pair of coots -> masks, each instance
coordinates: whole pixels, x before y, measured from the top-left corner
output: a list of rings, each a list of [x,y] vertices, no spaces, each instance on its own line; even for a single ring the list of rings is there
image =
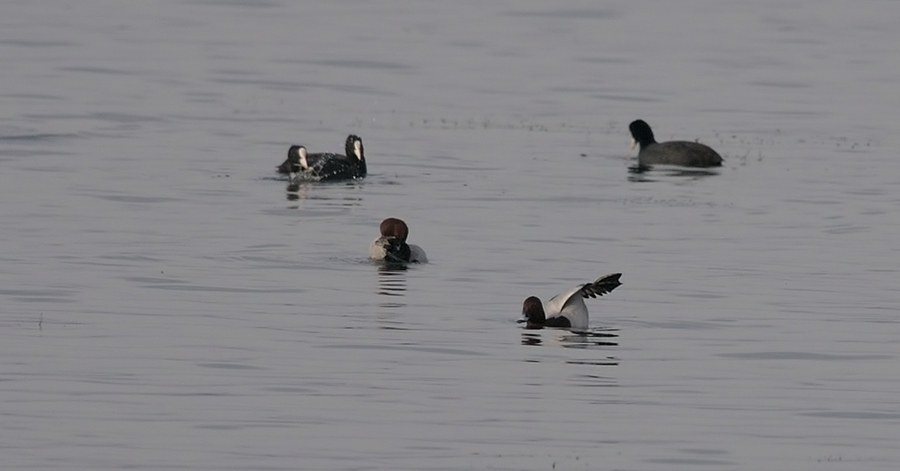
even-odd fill
[[[355,135],[348,135],[345,144],[345,155],[330,153],[309,153],[303,145],[294,145],[289,148],[287,159],[277,167],[279,173],[291,175],[291,181],[331,181],[364,178],[367,174],[367,170],[362,141],[360,137]]]

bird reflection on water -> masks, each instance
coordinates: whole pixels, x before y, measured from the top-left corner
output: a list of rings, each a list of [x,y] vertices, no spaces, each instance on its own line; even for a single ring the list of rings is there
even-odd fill
[[[535,346],[539,346],[544,345],[545,335],[548,344],[554,344],[565,348],[588,349],[599,347],[613,347],[618,346],[618,342],[611,340],[618,338],[618,329],[606,328],[598,328],[585,332],[574,332],[566,330],[554,329],[529,330],[522,333],[522,345]]]
[[[301,180],[296,182],[288,182],[286,189],[286,199],[289,201],[298,201],[315,200],[332,202],[339,206],[350,207],[355,206],[359,206],[362,201],[362,196],[345,194],[341,189],[346,189],[356,191],[362,189],[362,182],[355,181],[345,182],[326,182],[322,183]],[[341,191],[335,195],[334,191]]]
[[[712,176],[719,175],[719,170],[708,169],[686,168],[674,166],[647,166],[635,165],[628,168],[628,180],[632,182],[650,182],[657,181],[650,175],[655,175],[659,177],[685,178],[689,180],[696,180]]]
[[[405,264],[399,263],[379,263],[377,268],[378,278],[378,287],[377,294],[385,297],[379,302],[378,321],[379,328],[385,329],[404,330],[401,311],[407,306],[403,301],[407,290],[407,268]]]
[[[584,350],[591,350],[609,352],[611,347],[617,347],[619,343],[613,340],[618,338],[618,329],[604,328],[599,328],[586,332],[574,332],[556,329],[529,330],[522,333],[521,345],[534,346],[554,345],[566,348]],[[572,359],[562,360],[567,364],[611,367],[618,366],[620,362],[617,357],[605,355],[598,358],[580,359]],[[545,361],[531,359],[525,361],[538,362]]]
[[[408,269],[405,263],[396,263],[384,262],[378,264],[379,288],[378,294],[392,297],[405,296],[407,288],[406,285],[406,273]]]

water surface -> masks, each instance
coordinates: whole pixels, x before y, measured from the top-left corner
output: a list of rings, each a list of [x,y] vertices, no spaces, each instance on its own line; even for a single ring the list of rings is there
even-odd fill
[[[7,72],[0,84],[0,219],[5,249],[0,257],[0,439],[3,469],[685,469],[897,469],[900,396],[896,279],[900,168],[896,127],[900,70],[899,3],[871,1],[849,5],[805,1],[761,3],[543,2],[300,2],[170,1],[136,4],[93,0],[70,5],[17,2],[4,5],[0,51]],[[589,300],[593,335],[521,330],[515,322],[525,296],[549,297],[572,285],[620,270],[624,285],[600,300]],[[291,193],[273,171],[292,143],[315,151],[338,151],[348,133],[363,136],[371,174],[361,182],[305,186]],[[702,140],[726,156],[726,166],[702,173],[662,168],[630,174],[628,122],[647,119],[660,139]],[[364,259],[379,222],[389,215],[405,219],[432,263],[387,271]]]

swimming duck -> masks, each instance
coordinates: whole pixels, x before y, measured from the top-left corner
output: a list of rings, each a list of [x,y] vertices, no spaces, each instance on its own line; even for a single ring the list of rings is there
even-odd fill
[[[619,280],[621,273],[615,273],[600,277],[592,283],[580,284],[551,298],[546,304],[542,304],[541,300],[533,295],[524,301],[522,315],[518,322],[525,323],[527,329],[538,329],[544,327],[563,327],[578,331],[584,331],[588,329],[588,310],[582,298],[601,296],[612,291],[621,284]]]
[[[633,138],[632,150],[636,145],[640,146],[638,157],[638,167],[646,167],[654,164],[673,165],[692,167],[713,167],[722,165],[722,157],[714,150],[708,146],[696,142],[684,141],[670,141],[659,143],[655,141],[653,133],[649,125],[644,120],[635,120],[628,126]]]
[[[369,250],[369,257],[375,260],[390,262],[415,263],[424,263],[428,261],[424,250],[420,247],[406,242],[409,231],[407,224],[402,220],[395,218],[386,218],[380,225],[380,230],[381,236],[373,241],[370,245]]]
[[[351,134],[347,139],[345,145],[345,155],[329,153],[319,153],[309,154],[306,148],[300,145],[291,146],[286,160],[277,167],[279,173],[288,173],[292,182],[299,180],[314,181],[327,181],[353,179],[365,177],[367,172],[362,141],[360,137]]]

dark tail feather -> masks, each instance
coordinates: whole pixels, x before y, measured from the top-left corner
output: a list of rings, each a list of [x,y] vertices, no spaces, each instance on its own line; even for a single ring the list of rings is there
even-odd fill
[[[387,242],[384,247],[386,251],[386,261],[408,263],[411,256],[411,248],[403,241],[391,238]]]
[[[619,280],[622,274],[620,272],[599,277],[595,282],[582,285],[581,293],[584,298],[594,298],[610,292],[622,284]]]

